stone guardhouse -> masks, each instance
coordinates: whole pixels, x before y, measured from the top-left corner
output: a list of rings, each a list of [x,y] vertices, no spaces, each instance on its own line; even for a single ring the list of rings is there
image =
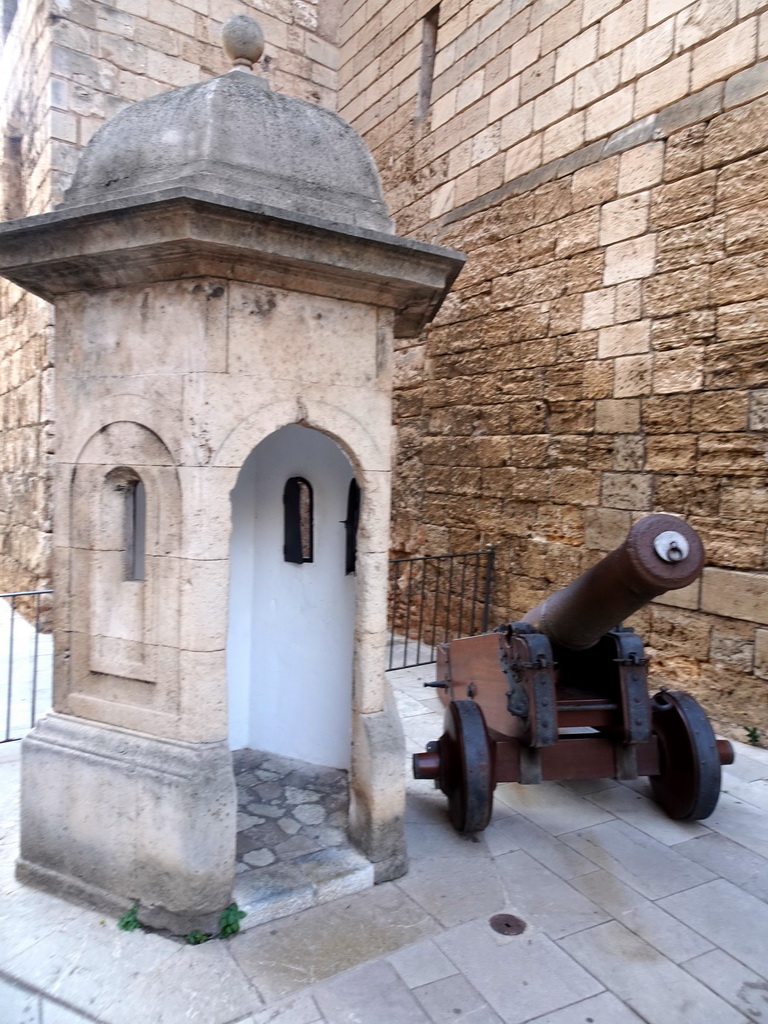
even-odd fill
[[[148,99],[118,113],[91,139],[60,208],[0,226],[1,274],[56,306],[55,705],[23,743],[21,877],[49,890],[118,909],[138,900],[142,921],[181,932],[210,923],[231,900],[235,867],[236,796],[231,750],[248,747],[349,771],[349,835],[382,881],[404,873],[404,743],[384,674],[392,426],[391,369],[394,339],[415,337],[438,308],[464,260],[457,252],[395,237],[372,159],[356,131],[329,110],[273,92],[250,68],[261,52],[260,29],[240,15],[225,25],[225,46],[236,65],[228,74]]]

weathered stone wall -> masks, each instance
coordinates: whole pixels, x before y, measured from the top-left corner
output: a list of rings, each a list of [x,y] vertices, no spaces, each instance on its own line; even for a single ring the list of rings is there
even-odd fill
[[[48,305],[21,289],[2,280],[0,287],[0,414],[2,436],[0,460],[0,590],[24,590],[48,581],[51,531],[50,508],[50,477],[52,372],[51,368],[52,312]],[[0,124],[3,130],[3,158],[1,175],[0,212],[4,220],[44,210],[48,205],[51,165],[48,139],[50,46],[47,0],[33,0],[20,6],[0,58]]]
[[[0,123],[3,133],[3,171],[0,186],[0,214],[3,220],[47,211],[62,200],[81,150],[101,124],[125,105],[174,87],[194,83],[227,71],[230,65],[219,43],[220,24],[233,13],[252,12],[258,17],[267,39],[262,71],[276,90],[335,108],[338,53],[335,41],[338,2],[332,0],[111,0],[22,0],[0,54]],[[52,310],[48,305],[19,289],[0,281],[0,405],[4,441],[0,454],[0,589],[21,590],[48,583],[51,529],[50,462],[54,441],[51,356]]]
[[[768,576],[766,522],[768,507],[768,277],[768,97],[768,16],[757,4],[669,0],[535,0],[531,3],[444,2],[441,6],[430,113],[415,121],[423,18],[430,6],[370,2],[343,6],[340,111],[362,129],[383,171],[398,229],[465,250],[470,258],[450,298],[430,332],[398,353],[398,465],[393,522],[398,553],[434,553],[498,545],[495,618],[515,617],[620,541],[634,518],[656,509],[684,515],[701,532],[710,557],[701,583],[641,613],[636,620],[654,655],[653,679],[694,691],[721,722],[768,729]]]

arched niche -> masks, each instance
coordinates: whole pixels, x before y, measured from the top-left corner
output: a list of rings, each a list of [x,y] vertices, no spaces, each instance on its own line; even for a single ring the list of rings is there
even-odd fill
[[[144,731],[166,733],[178,706],[178,672],[175,654],[179,641],[179,594],[181,497],[178,472],[168,448],[155,432],[137,422],[121,421],[106,424],[87,441],[70,471],[69,502],[69,554],[64,574],[68,591],[69,629],[57,639],[60,648],[65,641],[70,653],[66,683],[59,672],[56,707],[88,718],[141,727]]]
[[[231,563],[227,655],[229,690],[229,733],[231,749],[250,747],[317,764],[346,769],[350,766],[356,575],[348,570],[348,500],[354,470],[348,458],[334,440],[317,430],[293,424],[278,429],[255,447],[242,466],[232,497]],[[296,557],[296,538],[306,554],[311,540],[311,557]]]

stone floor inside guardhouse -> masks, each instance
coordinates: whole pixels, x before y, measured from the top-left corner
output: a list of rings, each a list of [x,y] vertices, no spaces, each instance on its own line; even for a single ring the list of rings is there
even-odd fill
[[[345,771],[308,764],[301,761],[249,749],[233,752],[233,760],[238,800],[235,901],[248,913],[241,927],[247,927],[288,915],[367,888],[373,884],[373,866],[350,843],[347,837],[348,805],[348,777]]]

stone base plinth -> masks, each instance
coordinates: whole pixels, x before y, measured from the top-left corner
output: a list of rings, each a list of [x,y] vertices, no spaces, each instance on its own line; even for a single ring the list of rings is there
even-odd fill
[[[110,911],[124,910],[137,901],[141,922],[182,934],[194,929],[215,930],[220,911],[231,902],[235,863],[236,794],[230,753],[225,742],[191,743],[165,740],[52,712],[41,721],[22,743],[21,856],[16,870],[20,878],[69,899],[76,898]]]
[[[382,712],[357,715],[353,723],[353,768],[350,798],[349,833],[352,840],[373,865],[375,883],[379,883],[400,877],[407,872],[407,856],[404,827],[405,798],[404,741],[402,727],[393,701],[388,699]]]

